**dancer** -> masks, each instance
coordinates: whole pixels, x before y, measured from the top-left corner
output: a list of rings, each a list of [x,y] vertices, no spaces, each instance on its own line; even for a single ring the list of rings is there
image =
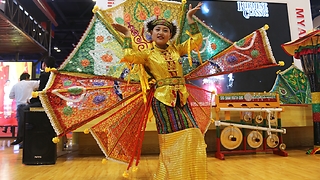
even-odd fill
[[[151,35],[154,46],[153,48],[140,52],[133,50],[130,36],[130,32],[126,27],[119,24],[111,24],[115,29],[125,35],[123,48],[125,55],[121,62],[128,62],[136,64],[143,64],[148,73],[156,80],[155,92],[151,103],[157,126],[157,130],[159,135],[160,150],[159,161],[159,166],[154,178],[159,179],[207,179],[206,146],[203,135],[199,129],[188,103],[188,94],[183,76],[182,64],[180,58],[183,55],[187,54],[189,49],[194,49],[200,47],[202,43],[202,36],[195,21],[191,18],[201,7],[202,3],[199,3],[195,8],[190,5],[187,14],[187,20],[190,27],[191,39],[190,48],[188,48],[188,41],[178,45],[169,44],[169,40],[174,38],[177,32],[178,28],[176,24],[170,22],[165,19],[150,19],[145,22],[146,28]]]

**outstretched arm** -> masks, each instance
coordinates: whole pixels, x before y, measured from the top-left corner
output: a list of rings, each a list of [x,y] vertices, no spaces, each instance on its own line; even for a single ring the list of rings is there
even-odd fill
[[[189,53],[188,57],[189,56],[191,56],[190,54],[190,50],[194,49],[198,49],[201,45],[202,47],[202,35],[199,30],[197,24],[193,19],[192,16],[201,8],[202,4],[200,1],[197,6],[193,8],[191,4],[189,5],[189,9],[187,13],[187,18],[186,16],[189,26],[189,31],[191,35],[190,39],[178,45],[178,50],[181,56],[186,54]]]
[[[194,23],[194,21],[192,17],[200,8],[201,10],[201,7],[203,3],[201,2],[199,2],[197,6],[193,8],[192,7],[191,3],[189,6],[189,9],[187,13],[187,16],[188,24],[190,24]]]
[[[131,34],[130,30],[126,27],[120,24],[113,23],[112,25],[114,29],[125,36],[124,38],[123,47],[122,47],[124,50],[124,55],[120,62],[127,62],[137,64],[144,64],[145,62],[146,57],[146,53],[140,52],[141,51],[136,51],[132,49]]]
[[[115,30],[123,34],[124,35],[126,36],[124,37],[130,37],[131,34],[130,33],[129,29],[126,27],[122,25],[116,23],[112,23],[114,24],[111,24]]]

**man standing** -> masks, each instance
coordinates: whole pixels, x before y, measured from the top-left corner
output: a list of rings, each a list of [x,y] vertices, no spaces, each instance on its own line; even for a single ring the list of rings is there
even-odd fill
[[[56,62],[55,58],[51,56],[48,56],[44,58],[41,68],[42,71],[39,77],[39,86],[37,90],[37,91],[41,91],[45,88],[48,81],[50,77],[51,72],[50,71],[46,71],[46,69],[50,69],[55,68],[55,62]],[[29,110],[31,106],[32,107],[42,107],[41,101],[40,101],[39,97],[34,98],[34,97],[30,99],[30,107],[26,107],[25,110]]]
[[[18,128],[17,139],[11,143],[11,145],[15,145],[19,144],[23,141],[24,129],[24,107],[28,105],[28,101],[31,97],[33,91],[39,88],[39,81],[33,81],[29,80],[30,76],[28,73],[22,73],[20,76],[20,81],[12,87],[9,96],[10,99],[14,99],[16,100],[17,112],[16,116],[18,123]]]

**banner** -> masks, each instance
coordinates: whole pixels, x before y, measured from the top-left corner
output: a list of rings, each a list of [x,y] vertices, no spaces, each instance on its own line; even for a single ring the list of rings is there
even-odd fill
[[[32,73],[32,62],[0,62],[0,127],[1,125],[0,132],[0,137],[3,136],[11,136],[10,127],[9,129],[5,126],[8,126],[17,125],[16,114],[16,104],[14,99],[9,99],[9,94],[13,85],[19,82],[20,75],[24,72],[28,72],[30,74],[30,78],[32,76],[31,71]]]

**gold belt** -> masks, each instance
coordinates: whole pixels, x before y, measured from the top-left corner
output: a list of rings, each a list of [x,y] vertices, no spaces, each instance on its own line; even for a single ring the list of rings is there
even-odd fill
[[[156,82],[157,87],[159,87],[167,85],[173,86],[180,85],[184,85],[185,83],[185,79],[183,78],[178,77],[180,78],[169,78],[157,80],[157,84]]]

